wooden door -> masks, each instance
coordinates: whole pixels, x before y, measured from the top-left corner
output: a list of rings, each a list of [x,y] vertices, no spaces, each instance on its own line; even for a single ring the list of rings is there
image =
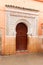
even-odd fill
[[[27,48],[27,28],[25,24],[21,23],[19,23],[16,28],[16,33],[17,31],[16,38],[16,50],[26,50]]]

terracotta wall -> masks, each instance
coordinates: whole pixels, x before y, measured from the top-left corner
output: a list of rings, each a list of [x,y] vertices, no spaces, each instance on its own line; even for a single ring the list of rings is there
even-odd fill
[[[16,38],[14,37],[9,37],[5,36],[5,27],[6,29],[5,25],[6,17],[5,12],[6,11],[2,10],[0,12],[1,17],[0,15],[0,28],[2,32],[2,54],[10,55],[11,54],[15,54],[16,52]],[[43,48],[42,39],[38,37],[29,37],[28,39],[28,43],[27,48],[28,52],[32,53],[37,52],[43,52]],[[41,30],[40,27],[40,21],[42,21],[42,17],[41,16],[39,17],[38,26],[39,26],[38,29],[39,30],[38,34],[39,34]]]
[[[27,39],[29,40],[28,43],[28,51],[31,53],[33,53],[36,52],[34,53],[39,52],[43,52],[43,48],[42,39],[38,37],[31,37]]]
[[[28,3],[28,0],[27,1],[26,3],[26,0],[25,1],[25,5],[23,0],[22,0],[22,4],[20,0],[18,1],[20,2],[16,1],[18,2],[13,2],[13,0],[12,1],[11,3],[10,0],[5,1],[7,0],[3,0],[3,2],[1,3],[2,0],[0,0],[0,29],[2,32],[2,54],[15,54],[16,52],[16,38],[10,37],[10,38],[5,36],[5,27],[6,29],[5,24],[6,18],[5,13],[4,9],[5,10],[4,6],[5,8],[5,4],[13,4],[17,6],[18,5],[19,6],[25,7],[29,8],[36,9],[40,10],[38,22],[38,35],[41,35],[42,34],[41,29],[40,25],[41,26],[40,24],[43,23],[43,8],[42,10],[43,4],[39,3],[33,1],[32,3],[32,1]],[[29,37],[28,40],[28,45],[27,46],[28,52],[33,52],[31,53],[36,52],[43,52],[43,48],[42,39],[38,37]],[[14,1],[15,1],[16,0],[14,0]],[[18,3],[19,4],[17,4],[17,3]],[[30,4],[29,5],[29,3],[30,3]],[[36,5],[36,3],[37,3],[37,4]]]
[[[28,37],[28,41],[27,48],[28,52],[31,53],[43,52],[43,48],[42,39],[37,37]],[[5,41],[5,45],[4,52],[3,54],[8,55],[17,53],[16,52],[16,38],[11,37],[7,37]]]
[[[7,54],[9,55],[10,54],[15,54],[16,52],[16,38],[10,37],[6,37],[5,43],[5,47],[4,54],[8,55]]]
[[[1,48],[1,52],[4,53],[4,51],[2,50],[4,50],[5,38],[5,14],[4,9],[2,9],[4,10],[0,9],[0,30],[2,34],[2,41]]]

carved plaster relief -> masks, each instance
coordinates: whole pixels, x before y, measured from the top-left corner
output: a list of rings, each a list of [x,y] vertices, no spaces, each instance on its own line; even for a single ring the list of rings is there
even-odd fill
[[[37,13],[33,14],[32,11],[30,14],[26,12],[18,11],[12,10],[14,11],[6,10],[6,19],[7,17],[6,26],[6,34],[7,36],[11,36],[15,37],[16,35],[16,25],[21,22],[23,22],[25,25],[26,23],[26,25],[28,29],[28,34],[27,32],[28,36],[36,36],[37,34],[37,21],[38,15],[35,14]]]

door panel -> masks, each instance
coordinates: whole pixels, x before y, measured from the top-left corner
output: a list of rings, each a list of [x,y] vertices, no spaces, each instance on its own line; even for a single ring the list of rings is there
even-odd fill
[[[27,26],[26,28],[25,24],[21,23],[17,25],[16,32],[17,30],[16,39],[16,50],[26,50],[27,48]]]

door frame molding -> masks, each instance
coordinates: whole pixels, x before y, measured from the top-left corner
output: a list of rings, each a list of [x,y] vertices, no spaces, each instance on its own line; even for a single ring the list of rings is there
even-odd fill
[[[24,25],[25,25],[27,33],[26,31],[26,41],[28,41],[27,38],[28,40],[27,35],[28,29],[26,25],[27,24],[25,24],[22,22],[21,22],[17,24],[16,29],[17,27],[20,23]],[[26,42],[26,48],[25,46],[26,49],[24,50],[27,50],[27,43],[29,42]],[[17,44],[17,34],[16,35],[16,44]],[[17,49],[17,45],[16,45],[16,49]],[[17,28],[16,31],[17,32]],[[17,51],[18,50],[16,50],[16,51]],[[21,50],[20,49],[20,51],[21,51]]]

